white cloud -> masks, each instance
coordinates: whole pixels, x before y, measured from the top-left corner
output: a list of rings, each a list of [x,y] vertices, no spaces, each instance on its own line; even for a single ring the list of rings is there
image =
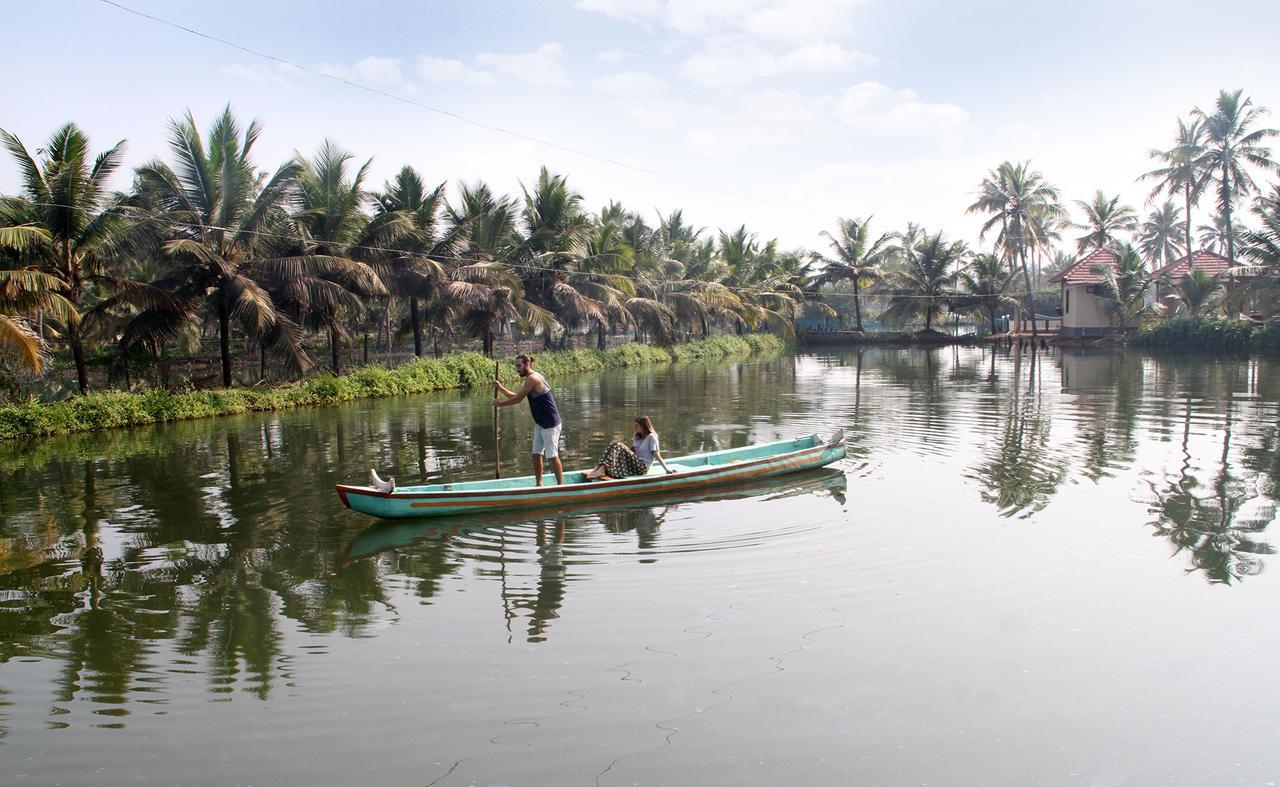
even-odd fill
[[[832,43],[816,43],[799,47],[790,51],[778,59],[780,70],[788,72],[811,73],[827,73],[848,71],[861,67],[876,64],[876,60],[873,56],[854,50],[849,50]]]
[[[412,93],[418,88],[403,76],[398,60],[393,58],[369,56],[360,60],[350,67],[334,64],[320,64],[315,70],[324,74],[374,87],[394,89]]]
[[[450,83],[476,87],[490,86],[496,83],[496,78],[489,72],[473,68],[458,60],[423,56],[418,59],[417,74],[422,80],[429,83]]]
[[[369,56],[362,59],[356,63],[352,70],[357,79],[373,84],[397,86],[405,81],[397,61],[391,58]]]
[[[866,81],[845,89],[835,100],[834,114],[846,127],[857,133],[876,136],[903,135],[931,137],[947,135],[969,124],[969,114],[959,106],[948,103],[928,103],[921,100],[915,92],[908,89],[895,90],[877,82]]]
[[[740,37],[711,39],[703,50],[686,59],[680,66],[680,73],[691,81],[702,86],[719,88],[743,86],[758,78],[766,78],[789,74],[810,74],[847,72],[876,61],[868,55],[831,43],[817,43],[795,48],[779,56],[771,53]]]
[[[220,73],[226,76],[257,83],[271,82],[277,84],[287,84],[286,76],[294,75],[299,72],[295,67],[283,64],[278,64],[273,67],[260,64],[227,64],[219,68]]]
[[[597,62],[606,63],[620,62],[635,57],[635,53],[619,48],[604,50],[598,53],[595,58]]]
[[[835,94],[813,95],[793,90],[766,90],[742,94],[733,105],[722,110],[709,109],[688,125],[685,140],[698,154],[719,159],[739,157],[764,148],[800,148],[817,144],[839,144],[841,140],[858,137],[904,137],[947,140],[969,124],[968,112],[953,104],[923,102],[911,90],[893,90],[873,82],[865,82]]]
[[[838,40],[851,36],[853,32],[852,16],[854,11],[864,0],[786,0],[786,2],[769,3],[758,9],[743,15],[740,22],[743,32],[762,39],[781,42],[798,43],[827,39]]]
[[[549,43],[541,46],[533,52],[504,54],[496,53],[481,53],[476,58],[477,62],[505,75],[512,77],[528,85],[538,87],[561,87],[570,86],[572,82],[561,62],[564,50],[559,43]]]
[[[603,76],[590,83],[593,90],[608,95],[620,98],[639,98],[656,96],[665,93],[669,87],[667,81],[651,73],[643,71],[625,71]]]
[[[578,0],[575,4],[578,9],[600,13],[617,18],[635,22],[644,22],[653,20],[661,16],[666,3],[662,0]]]
[[[721,35],[727,32],[740,33],[767,41],[798,43],[824,39],[839,39],[852,34],[852,12],[866,0],[577,0],[576,8],[644,25],[659,24],[682,35],[696,37]]]
[[[686,132],[687,142],[694,151],[709,158],[730,159],[763,148],[797,145],[830,138],[838,126],[831,118],[832,99],[828,96],[811,96],[795,91],[767,90],[743,95],[726,111],[705,110]]]

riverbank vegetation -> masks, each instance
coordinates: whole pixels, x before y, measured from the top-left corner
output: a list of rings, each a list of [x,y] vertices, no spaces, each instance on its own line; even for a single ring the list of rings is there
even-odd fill
[[[1256,179],[1278,169],[1265,142],[1277,132],[1261,125],[1265,112],[1240,91],[1222,91],[1212,106],[1179,121],[1173,146],[1151,153],[1158,167],[1140,177],[1154,184],[1146,214],[1101,191],[1084,200],[1069,200],[1030,162],[1002,162],[981,179],[967,211],[983,218],[978,247],[912,223],[899,232],[874,227],[871,218],[839,219],[821,249],[787,249],[742,227],[714,231],[694,225],[679,209],[650,218],[613,201],[592,212],[566,176],[543,169],[514,196],[504,196],[484,183],[433,183],[407,165],[379,189],[369,182],[369,167],[332,141],[263,172],[253,153],[262,128],[241,122],[228,107],[204,130],[189,113],[170,122],[168,152],[135,169],[129,189],[110,191],[123,157],[123,140],[98,152],[75,123],[60,128],[35,152],[7,131],[0,138],[21,175],[19,193],[0,197],[0,386],[11,400],[26,399],[21,386],[43,370],[67,375],[75,391],[251,385],[305,379],[322,369],[340,376],[361,344],[361,362],[397,366],[397,351],[419,358],[462,347],[493,355],[498,341],[535,341],[548,350],[632,340],[661,347],[718,334],[791,333],[797,321],[862,330],[868,315],[896,328],[935,326],[964,315],[982,332],[1003,330],[1003,317],[1057,314],[1059,291],[1051,278],[1094,250],[1117,249],[1126,266],[1100,278],[1099,295],[1122,327],[1162,314],[1272,315],[1280,285],[1280,188]],[[1215,206],[1200,226],[1199,241],[1229,260],[1229,269],[1207,281],[1193,269],[1175,281],[1152,272],[1194,249],[1193,212],[1209,194]],[[1168,296],[1153,304],[1146,293],[1159,285]]]
[[[1257,324],[1247,321],[1216,316],[1204,317],[1177,317],[1143,326],[1131,340],[1132,345],[1151,349],[1174,350],[1218,351],[1241,353],[1257,352],[1280,353],[1280,323]]]
[[[273,411],[359,400],[487,385],[494,378],[494,361],[478,353],[460,353],[437,358],[421,358],[391,370],[377,366],[362,367],[342,376],[324,374],[288,386],[174,391],[158,389],[136,392],[112,391],[96,392],[60,401],[43,403],[35,401],[0,408],[0,441],[145,425],[254,411]],[[628,344],[602,350],[578,349],[536,355],[537,369],[553,379],[575,373],[686,361],[722,359],[781,352],[786,347],[780,338],[770,335],[749,335],[744,337],[722,336],[668,347]],[[513,385],[518,379],[511,359],[498,362],[500,378]]]

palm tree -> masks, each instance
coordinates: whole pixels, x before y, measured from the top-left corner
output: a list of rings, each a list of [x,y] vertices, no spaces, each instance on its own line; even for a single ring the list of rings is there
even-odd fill
[[[1046,248],[1055,233],[1055,227],[1064,214],[1059,202],[1060,197],[1057,189],[1048,183],[1040,172],[1030,168],[1030,161],[1015,164],[1005,161],[989,173],[979,186],[978,199],[966,209],[967,213],[986,213],[992,215],[981,227],[979,238],[983,239],[994,229],[999,228],[995,243],[1010,265],[1021,265],[1025,289],[1025,312],[1031,320],[1033,337],[1037,335],[1033,302],[1033,287],[1027,260],[1031,251]]]
[[[567,330],[596,321],[604,321],[607,316],[605,305],[582,292],[584,283],[591,281],[589,276],[576,276],[581,261],[588,256],[586,244],[591,231],[591,219],[583,209],[581,195],[570,188],[564,175],[553,175],[543,166],[532,189],[522,185],[524,200],[521,216],[523,241],[504,261],[515,268],[522,280],[527,300],[553,314]],[[546,332],[546,342],[550,345],[551,333]]]
[[[448,263],[466,252],[468,234],[472,223],[470,219],[460,219],[446,224],[445,217],[444,182],[430,190],[418,172],[408,165],[398,172],[394,181],[386,184],[383,191],[375,195],[375,222],[387,222],[399,217],[408,222],[408,232],[393,244],[401,253],[373,255],[369,262],[392,294],[408,298],[410,326],[413,334],[415,358],[423,355],[422,320],[422,305],[439,295],[447,277]]]
[[[1114,266],[1101,263],[1093,267],[1093,272],[1104,277],[1103,290],[1101,297],[1103,308],[1112,315],[1121,330],[1133,327],[1143,317],[1159,313],[1159,307],[1146,301],[1146,292],[1151,283],[1146,266],[1139,251],[1130,243],[1116,249],[1117,262]]]
[[[1048,265],[1042,272],[1047,278],[1051,278],[1056,275],[1063,272],[1070,267],[1077,261],[1077,257],[1069,252],[1062,250],[1056,250],[1051,261]]]
[[[1017,304],[1017,299],[1008,294],[1014,286],[1016,273],[998,254],[982,253],[974,256],[967,266],[957,272],[956,281],[963,289],[965,296],[957,302],[958,308],[977,308],[986,312],[992,334],[997,333],[996,316],[1002,309]]]
[[[70,123],[57,130],[34,158],[18,138],[0,128],[0,139],[16,163],[20,172],[22,196],[0,197],[0,226],[37,228],[41,232],[27,234],[21,254],[27,265],[59,280],[58,292],[73,309],[58,309],[65,320],[66,340],[72,352],[80,394],[87,393],[89,388],[81,325],[91,297],[101,295],[102,287],[120,289],[129,283],[113,273],[111,265],[128,227],[125,198],[107,194],[107,182],[120,165],[125,145],[123,140],[92,158],[89,139],[79,127]],[[47,280],[25,274],[24,292],[30,293],[32,288],[52,292]]]
[[[1180,209],[1170,200],[1166,200],[1163,204],[1151,211],[1139,226],[1137,236],[1140,251],[1157,267],[1162,267],[1181,257],[1184,252],[1177,239],[1180,230],[1181,216]]]
[[[352,317],[364,312],[364,299],[386,295],[385,286],[371,267],[355,258],[378,258],[409,231],[408,220],[400,214],[382,215],[374,222],[362,209],[367,198],[362,185],[372,161],[367,161],[351,176],[347,165],[355,157],[327,139],[312,159],[297,155],[300,208],[291,218],[300,231],[295,257],[309,260],[309,270],[294,272],[271,287],[280,306],[292,306],[299,318],[314,327],[324,327],[329,337],[332,372],[341,374],[340,346]]]
[[[1260,225],[1258,229],[1246,231],[1242,236],[1243,254],[1252,263],[1239,272],[1250,274],[1244,281],[1243,294],[1259,296],[1259,300],[1274,306],[1276,293],[1280,290],[1280,185],[1274,185],[1271,192],[1260,196],[1255,202],[1252,210]]]
[[[822,236],[826,238],[833,253],[832,259],[815,252],[812,258],[824,266],[822,272],[812,279],[812,286],[815,290],[825,285],[848,281],[853,285],[856,330],[862,333],[861,287],[873,285],[883,274],[883,266],[893,242],[893,235],[888,232],[870,242],[870,216],[866,219],[840,219],[836,235],[823,231]]]
[[[16,356],[22,365],[35,372],[42,371],[45,355],[44,337],[30,325],[29,318],[39,314],[48,314],[70,325],[78,316],[75,306],[62,295],[65,285],[61,278],[36,268],[0,268],[0,355]],[[49,233],[43,228],[22,226],[0,228],[0,248],[16,255],[34,247],[39,248],[49,242]]]
[[[1188,253],[1194,248],[1192,238],[1192,209],[1199,199],[1208,183],[1200,161],[1204,154],[1205,126],[1200,119],[1194,117],[1189,121],[1180,118],[1174,146],[1166,151],[1151,149],[1149,156],[1164,165],[1143,175],[1140,179],[1157,181],[1148,199],[1154,200],[1159,194],[1164,193],[1171,197],[1180,194],[1184,200],[1184,246]]]
[[[1210,222],[1199,225],[1197,229],[1199,245],[1204,248],[1218,254],[1222,254],[1240,244],[1247,229],[1236,223],[1230,223],[1225,214],[1216,212],[1211,218]]]
[[[1274,128],[1253,128],[1267,112],[1265,108],[1253,106],[1251,99],[1243,96],[1243,90],[1228,91],[1221,90],[1211,114],[1197,108],[1192,113],[1204,123],[1206,142],[1204,151],[1197,161],[1216,187],[1218,212],[1223,216],[1226,229],[1227,257],[1231,265],[1235,265],[1235,240],[1233,228],[1232,208],[1237,197],[1246,196],[1258,190],[1248,170],[1253,167],[1266,172],[1275,172],[1280,166],[1271,158],[1270,149],[1260,143],[1280,133]]]
[[[170,269],[154,284],[170,293],[183,309],[167,303],[142,310],[126,330],[126,341],[174,336],[204,302],[213,309],[217,321],[223,386],[233,383],[230,350],[232,319],[254,338],[269,338],[288,349],[293,364],[300,367],[307,363],[295,325],[279,312],[261,281],[268,278],[287,279],[308,269],[310,258],[282,254],[274,238],[287,223],[286,209],[296,202],[300,162],[290,160],[269,177],[257,175],[250,155],[262,129],[253,121],[243,130],[228,105],[211,125],[207,138],[201,135],[190,112],[170,123],[170,144],[175,166],[156,159],[138,168],[136,187],[140,197],[160,215],[154,226],[165,234],[160,249]]]
[[[720,230],[713,257],[707,264],[696,266],[699,280],[717,282],[736,296],[736,307],[725,313],[738,334],[766,323],[784,335],[793,332],[794,319],[803,301],[807,272],[802,253],[779,252],[776,241],[770,241],[762,247],[754,235],[743,224],[731,232]]]
[[[1225,294],[1225,289],[1219,280],[1202,269],[1192,267],[1180,280],[1167,282],[1175,289],[1169,299],[1177,314],[1195,317],[1206,315],[1219,305]]]
[[[958,265],[963,263],[968,252],[964,241],[947,241],[941,231],[931,235],[922,230],[917,233],[909,231],[904,237],[906,241],[896,249],[896,255],[901,262],[901,267],[891,273],[889,294],[891,306],[880,318],[899,325],[924,314],[926,332],[932,330],[933,315],[941,310],[956,293],[954,287]]]
[[[666,255],[685,266],[687,272],[692,258],[695,256],[699,238],[704,231],[704,228],[695,228],[685,222],[682,210],[672,210],[667,216],[659,216],[659,226],[657,231]]]
[[[1084,221],[1073,226],[1077,228],[1087,230],[1087,234],[1077,240],[1078,252],[1082,254],[1094,250],[1102,249],[1119,242],[1118,233],[1134,231],[1138,223],[1137,215],[1131,207],[1121,204],[1119,195],[1108,199],[1102,191],[1098,189],[1089,202],[1076,200],[1076,204],[1084,213]]]

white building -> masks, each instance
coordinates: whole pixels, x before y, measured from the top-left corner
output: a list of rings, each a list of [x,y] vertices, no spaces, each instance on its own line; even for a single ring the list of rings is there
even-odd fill
[[[1098,269],[1109,267],[1113,269],[1118,265],[1118,259],[1114,252],[1102,249],[1085,256],[1049,280],[1061,284],[1062,292],[1061,296],[1062,320],[1059,333],[1063,336],[1077,337],[1106,335],[1116,330],[1116,326],[1106,307],[1105,288],[1106,276]]]

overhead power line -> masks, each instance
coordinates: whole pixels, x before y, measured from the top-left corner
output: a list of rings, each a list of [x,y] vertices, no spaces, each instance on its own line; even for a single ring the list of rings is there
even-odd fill
[[[793,205],[680,178],[649,168],[632,164],[588,151],[478,120],[453,111],[421,102],[331,73],[326,73],[278,56],[151,14],[127,6],[113,0],[98,0],[103,4],[125,12],[246,53],[253,56],[287,66],[314,77],[329,80],[359,90],[424,110],[482,129],[642,174],[678,185],[699,189],[733,198],[826,218],[826,213],[800,206]]]

